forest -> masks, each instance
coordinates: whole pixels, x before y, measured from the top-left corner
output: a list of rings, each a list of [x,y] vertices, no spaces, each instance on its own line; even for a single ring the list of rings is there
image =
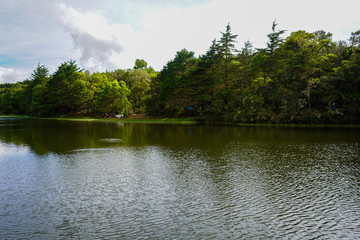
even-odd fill
[[[40,64],[35,68],[29,79],[12,84],[0,84],[0,114],[19,114],[35,116],[84,116],[103,117],[105,113],[120,114],[145,113],[151,117],[191,117],[200,121],[217,122],[248,123],[341,124],[360,124],[360,30],[352,33],[348,40],[333,41],[331,33],[321,30],[311,33],[301,30],[290,33],[288,37],[282,38],[286,30],[278,30],[275,20],[267,36],[268,40],[265,48],[255,48],[250,41],[245,42],[241,49],[235,49],[237,35],[232,33],[230,23],[226,26],[219,39],[214,39],[205,54],[196,57],[194,52],[183,49],[177,52],[172,60],[168,61],[161,71],[157,72],[142,59],[137,59],[132,69],[91,73],[79,67],[75,61],[71,60],[62,63],[54,73],[50,74],[48,68]]]

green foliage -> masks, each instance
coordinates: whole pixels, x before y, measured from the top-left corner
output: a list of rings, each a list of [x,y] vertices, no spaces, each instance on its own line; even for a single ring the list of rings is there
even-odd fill
[[[134,68],[135,70],[138,69],[146,69],[147,67],[147,62],[145,60],[141,59],[136,59]]]
[[[63,62],[51,76],[45,66],[38,64],[28,80],[14,84],[0,84],[0,113],[11,114],[24,114],[52,116],[61,115],[93,115],[98,116],[108,113],[127,115],[130,111],[136,113],[149,113],[153,116],[174,117],[194,117],[211,121],[272,123],[343,123],[360,124],[360,31],[353,32],[348,41],[332,42],[332,34],[321,30],[311,33],[302,30],[293,32],[286,38],[281,38],[285,31],[276,29],[278,24],[275,20],[272,25],[272,32],[267,35],[268,41],[265,49],[255,49],[250,41],[245,42],[240,52],[235,46],[237,35],[232,33],[228,23],[218,42],[215,38],[207,52],[196,58],[194,53],[185,49],[178,51],[173,59],[169,61],[159,73],[154,71],[143,59],[136,59],[134,69],[123,70],[119,69],[112,72],[96,73],[83,72],[74,61]]]
[[[48,91],[47,84],[48,80],[45,80],[35,86],[32,91],[32,100],[31,104],[29,108],[29,113],[33,115],[36,115],[43,116],[49,113],[50,109],[48,109],[47,101]]]
[[[276,31],[276,26],[279,24],[275,22],[277,21],[275,20],[272,25],[272,33],[271,33],[266,36],[270,39],[269,40],[267,43],[267,47],[265,50],[270,53],[271,53],[281,44],[283,40],[281,37],[281,35],[285,33],[285,30],[280,30]]]
[[[149,97],[148,94],[150,87],[152,76],[147,70],[143,69],[136,69],[136,70],[129,72],[128,76],[126,80],[126,83],[130,90],[129,101],[133,102],[132,103],[132,106],[134,110],[134,113],[144,113],[146,110],[145,104],[145,100]]]
[[[21,114],[24,110],[22,104],[25,91],[26,87],[26,85],[22,83],[15,83],[17,84],[12,84],[3,88],[1,88],[0,93],[0,112],[7,114],[13,113],[14,114]]]
[[[321,30],[311,33],[304,31],[293,32],[285,40],[281,37],[285,30],[276,30],[277,24],[274,20],[272,27],[272,33],[268,34],[267,48],[254,50],[251,42],[247,41],[240,52],[235,49],[235,40],[237,35],[232,34],[230,25],[226,25],[226,32],[221,32],[222,36],[220,41],[214,40],[206,54],[196,59],[192,55],[188,58],[180,58],[187,55],[179,54],[163,68],[158,78],[152,82],[151,101],[148,102],[148,109],[154,110],[153,105],[161,110],[154,113],[170,116],[180,116],[186,114],[186,106],[192,106],[192,116],[203,117],[210,120],[220,121],[243,122],[303,123],[359,123],[360,110],[359,97],[359,85],[360,81],[359,62],[358,32],[352,34],[349,46],[344,42],[332,42],[332,34]]]
[[[130,94],[130,90],[127,87],[124,81],[119,82],[105,74],[96,73],[95,76],[100,83],[100,87],[94,94],[92,109],[96,114],[113,113],[127,114],[127,112],[130,108],[130,103],[126,97]]]
[[[360,30],[357,31],[352,33],[351,34],[351,35],[350,40],[349,38],[352,47],[358,47],[359,49],[360,45]]]
[[[169,115],[182,116],[191,103],[186,96],[190,96],[192,91],[191,86],[191,79],[189,78],[191,74],[195,69],[197,61],[195,57],[193,52],[190,52],[185,49],[177,52],[175,58],[167,63],[167,64],[158,76],[156,81],[157,85],[154,84],[151,86],[153,90],[152,89],[153,94],[156,88],[160,92],[153,97],[156,97],[158,102],[157,109],[152,110],[161,114]]]
[[[38,63],[38,65],[36,69],[35,69],[31,75],[30,79],[32,87],[36,86],[36,85],[41,83],[45,81],[48,77],[49,73],[49,71],[44,65],[40,65],[40,63]]]
[[[110,73],[95,73],[91,75],[87,72],[83,73],[77,65],[75,61],[70,60],[60,65],[53,75],[48,76],[48,69],[39,64],[32,74],[30,79],[21,83],[0,85],[0,112],[8,114],[28,114],[40,116],[75,115],[102,115],[106,113],[128,114],[131,107],[128,97],[131,94],[125,82],[121,80],[127,77],[121,70]],[[139,69],[133,71],[145,71],[147,77],[152,75],[145,70]],[[148,77],[145,81],[150,81]]]
[[[236,42],[235,38],[236,39],[238,35],[236,35],[232,34],[230,25],[229,23],[226,27],[226,29],[225,33],[221,32],[222,36],[218,44],[219,44],[221,54],[223,55],[225,59],[231,58],[234,52],[238,52],[237,51],[234,44]]]

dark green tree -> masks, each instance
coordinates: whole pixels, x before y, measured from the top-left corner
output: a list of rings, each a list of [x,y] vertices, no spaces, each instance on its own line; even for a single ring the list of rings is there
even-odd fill
[[[81,95],[82,88],[83,86],[76,84],[80,76],[79,73],[83,71],[77,66],[76,61],[70,60],[63,63],[59,66],[57,70],[50,79],[48,83],[49,93],[48,100],[49,114],[54,115],[62,114],[73,113],[80,110],[78,104],[74,104],[80,102],[79,98],[83,97]]]
[[[349,40],[352,47],[355,47],[360,48],[360,30],[359,30],[355,32],[353,32],[352,31],[351,36]]]
[[[240,53],[239,56],[240,61],[244,64],[249,64],[251,59],[253,56],[255,52],[253,45],[253,43],[248,40],[244,43],[244,47],[242,48]]]
[[[220,54],[223,56],[224,60],[223,59],[224,71],[224,79],[225,83],[228,79],[229,71],[229,66],[231,61],[233,57],[233,54],[237,52],[235,46],[237,35],[232,34],[231,30],[230,23],[226,26],[226,30],[225,32],[221,32],[222,36],[218,43],[219,49]]]
[[[33,86],[33,87],[38,84],[42,83],[47,77],[48,79],[49,74],[49,70],[44,65],[40,65],[40,63],[38,63],[38,65],[34,71],[33,71],[29,80],[31,81],[31,86]]]
[[[191,86],[191,81],[190,77],[191,73],[196,68],[197,60],[194,56],[194,52],[190,52],[186,49],[182,49],[176,53],[176,55],[174,59],[168,62],[158,76],[154,83],[151,87],[153,93],[154,89],[158,89],[159,93],[155,95],[158,99],[158,109],[154,111],[172,116],[179,116],[183,114],[186,110],[189,105],[191,100],[185,97],[185,96],[189,95],[189,91],[192,91]]]
[[[269,40],[268,39],[266,51],[269,53],[272,53],[283,41],[283,39],[281,37],[281,35],[285,33],[285,30],[276,30],[276,26],[279,24],[275,21],[277,20],[274,20],[272,26],[272,33],[268,34],[267,36]]]
[[[49,70],[44,65],[40,65],[40,63],[39,62],[36,68],[33,72],[32,72],[27,89],[26,88],[24,99],[24,105],[27,110],[26,112],[32,114],[36,114],[36,112],[34,112],[30,111],[30,109],[32,104],[34,92],[34,88],[38,85],[42,85],[43,83],[48,81],[49,77]]]

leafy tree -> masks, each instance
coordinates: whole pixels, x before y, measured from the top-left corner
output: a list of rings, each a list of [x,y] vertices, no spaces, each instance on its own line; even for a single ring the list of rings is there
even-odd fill
[[[332,33],[329,33],[328,31],[328,33],[323,30],[317,30],[319,31],[315,31],[314,33],[320,41],[323,40],[331,40],[332,38]]]
[[[146,69],[147,67],[147,62],[145,60],[141,59],[136,59],[134,68],[135,70],[140,69]]]
[[[25,110],[23,107],[22,103],[24,98],[24,94],[26,90],[27,86],[26,84],[20,82],[18,83],[12,84],[7,87],[1,91],[0,92],[0,112],[7,114],[23,114]]]
[[[38,83],[32,90],[32,99],[31,104],[29,108],[29,112],[33,115],[45,116],[49,114],[50,110],[48,103],[49,94],[48,92],[48,88],[47,84],[49,80],[45,78],[42,82]]]
[[[196,68],[193,68],[193,70],[189,77],[191,80],[191,85],[188,86],[193,90],[188,92],[189,96],[187,97],[190,99],[192,108],[192,115],[196,114],[201,117],[213,118],[213,113],[211,108],[209,108],[210,104],[214,101],[215,92],[215,88],[222,76],[220,71],[222,58],[220,47],[217,40],[214,39],[208,51],[197,60]]]
[[[95,113],[100,114],[110,113],[117,114],[115,113],[127,114],[131,106],[129,101],[128,101],[127,97],[130,93],[130,90],[126,87],[126,83],[123,81],[119,82],[115,79],[106,74],[102,74],[96,73],[92,77],[96,78],[99,83],[100,88],[95,92],[94,97],[93,104],[92,108]]]
[[[235,48],[236,38],[228,24],[219,41],[214,40],[206,53],[197,58],[194,53],[185,49],[178,51],[173,59],[169,61],[158,74],[142,59],[136,59],[134,68],[125,70],[118,69],[112,72],[97,73],[83,72],[74,61],[63,62],[51,76],[45,66],[39,64],[28,80],[14,84],[0,84],[0,112],[5,114],[62,115],[84,114],[97,116],[107,113],[118,113],[127,114],[132,107],[137,113],[149,111],[151,115],[168,116],[187,116],[204,118],[210,121],[293,123],[360,123],[360,30],[351,34],[349,41],[332,42],[332,34],[321,30],[311,33],[304,31],[292,32],[285,40],[281,36],[285,31],[276,29],[278,24],[274,20],[271,33],[267,35],[268,39],[266,48],[255,50],[251,42],[247,40],[240,52]]]
[[[349,54],[348,59],[342,60],[340,67],[336,68],[333,76],[335,77],[337,90],[338,94],[339,94],[338,103],[343,109],[344,117],[346,120],[352,122],[352,123],[360,121],[360,71],[360,48],[355,46],[355,48],[353,43],[352,46],[343,50]]]
[[[135,113],[144,113],[146,110],[145,104],[145,100],[148,96],[148,92],[150,88],[150,84],[151,82],[152,76],[147,70],[143,69],[137,69],[130,72],[129,73],[126,82],[131,92],[129,96],[129,99],[132,104]]]
[[[165,114],[173,115],[177,116],[182,114],[189,106],[189,99],[184,97],[191,89],[189,76],[196,66],[197,59],[194,56],[194,52],[190,52],[185,49],[177,52],[175,58],[167,63],[167,64],[159,74],[157,81],[159,85],[159,108],[158,112],[162,112]]]
[[[40,65],[40,63],[39,62],[35,70],[33,71],[29,80],[29,83],[25,93],[24,99],[24,103],[25,107],[27,110],[26,112],[31,114],[35,114],[38,112],[34,111],[35,108],[30,106],[33,104],[34,90],[38,85],[43,85],[43,83],[47,82],[49,78],[49,70],[44,65]],[[38,99],[39,100],[34,100],[36,101],[40,100]],[[38,95],[37,98],[39,97]]]
[[[354,47],[360,48],[360,30],[359,30],[355,32],[353,32],[351,33],[350,42],[351,46]]]
[[[209,49],[213,51],[215,50],[217,63],[213,65],[213,70],[215,82],[212,92],[212,100],[210,104],[210,109],[209,113],[217,118],[221,117],[228,119],[231,111],[231,104],[233,97],[234,99],[233,93],[231,90],[231,86],[236,78],[235,73],[238,65],[234,61],[234,54],[239,51],[235,48],[236,39],[238,35],[232,34],[229,22],[225,32],[220,32],[222,35],[221,39],[216,43],[218,44],[212,46],[213,50]]]

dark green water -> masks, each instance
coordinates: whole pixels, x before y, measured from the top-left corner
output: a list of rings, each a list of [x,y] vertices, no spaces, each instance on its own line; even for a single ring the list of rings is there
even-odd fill
[[[0,239],[251,239],[360,239],[360,131],[355,129],[265,128],[225,126],[132,124],[58,121],[54,120],[0,119]]]

